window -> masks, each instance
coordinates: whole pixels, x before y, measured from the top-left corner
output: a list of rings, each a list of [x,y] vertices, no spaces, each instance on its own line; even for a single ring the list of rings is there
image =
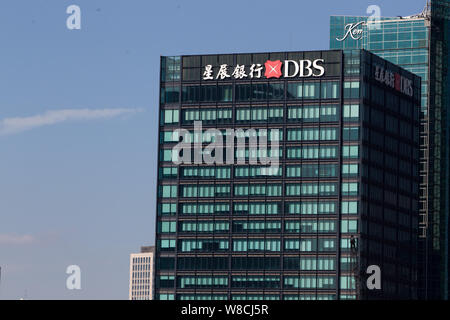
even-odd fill
[[[337,166],[335,165],[322,164],[322,165],[309,165],[286,166],[286,177],[311,177],[336,177],[337,173]]]
[[[175,233],[176,231],[176,221],[162,221],[164,222],[160,222],[160,225],[159,232],[164,233]]]
[[[177,85],[176,87],[167,87],[161,88],[161,103],[178,103],[179,101],[179,97],[180,89]]]
[[[213,276],[215,277],[207,276],[181,276],[177,278],[177,287],[182,289],[187,288],[206,288],[210,287],[219,288],[228,288],[228,278],[221,276]]]
[[[286,214],[305,215],[330,214],[334,214],[336,211],[336,202],[287,202],[286,205]]]
[[[182,191],[181,196],[185,198],[200,197],[225,197],[230,195],[230,185],[215,185],[217,186],[211,185],[185,185],[181,187]]]
[[[231,283],[232,288],[280,288],[280,276],[233,276],[232,279],[232,285]]]
[[[205,222],[185,221],[181,221],[183,222],[180,222],[179,232],[196,232],[203,233],[201,232],[210,233],[214,233],[212,232],[219,233],[228,232],[229,230],[229,224],[227,221]]]
[[[337,121],[339,120],[337,112],[337,106],[333,105],[322,105],[320,111],[320,121],[323,122],[332,122]]]
[[[337,189],[336,183],[304,183],[300,184],[286,184],[286,196],[306,196],[321,195],[325,196],[332,195],[336,195]]]
[[[269,251],[276,252],[280,251],[281,244],[280,246],[281,241],[277,239],[253,239],[249,240],[245,239],[246,240],[233,240],[233,251],[238,252],[264,251]]]
[[[359,139],[359,127],[344,127],[343,130],[343,140],[346,141],[358,141]]]
[[[324,99],[335,99],[339,98],[339,89],[340,91],[339,81],[322,81],[321,90],[321,98]]]
[[[354,98],[352,99],[359,98],[359,92],[360,84],[358,81],[354,82],[356,81],[348,82],[350,81],[345,81],[344,84],[344,98],[347,99]]]
[[[169,239],[171,240],[166,239],[164,240],[160,240],[160,246],[159,246],[161,251],[174,251],[175,249],[176,244],[176,240]]]
[[[342,167],[342,175],[345,177],[354,177],[358,176],[359,172],[359,165],[357,164],[343,164]]]
[[[341,232],[344,233],[357,233],[358,231],[358,229],[357,224],[358,226],[357,220],[342,220],[341,223]]]
[[[342,195],[345,196],[357,196],[358,194],[358,183],[342,183]]]
[[[159,169],[159,173],[160,179],[163,178],[165,179],[176,178],[178,173],[178,168],[176,167],[164,167]]]
[[[311,106],[288,106],[288,113],[287,122],[327,122],[338,121],[337,109],[337,105],[321,105],[323,106],[315,105]]]
[[[217,100],[220,102],[231,102],[232,100],[232,85],[219,85],[218,88],[218,95]]]
[[[164,81],[175,81],[180,80],[180,72],[181,60],[179,56],[173,56],[169,57],[162,57],[161,62],[161,80]]]
[[[336,220],[302,220],[301,222],[297,221],[285,221],[285,232],[292,233],[326,233],[335,232],[336,228]]]
[[[182,89],[182,102],[186,103],[190,103],[199,102],[200,100],[200,87],[198,86],[183,86]]]
[[[177,211],[177,204],[175,203],[163,203],[159,205],[159,214],[164,215],[175,215]]]
[[[169,124],[178,123],[179,121],[179,110],[162,110],[161,113],[161,118],[162,116],[161,122],[165,124]]]
[[[359,105],[344,105],[343,108],[343,115],[344,121],[358,121],[359,119]]]
[[[180,204],[181,208],[181,215],[202,215],[223,214],[230,214],[230,204],[228,203],[184,203]]]
[[[340,279],[340,289],[355,289],[356,287],[355,278],[352,276],[341,276]]]
[[[302,240],[296,239],[285,239],[284,242],[284,250],[287,251],[296,251],[307,252],[316,251],[317,247],[317,239],[300,239]]]
[[[263,232],[272,233],[277,233],[281,232],[281,222],[277,220],[277,221],[262,221],[255,220],[257,221],[233,221],[233,232],[240,233],[265,233]]]
[[[161,149],[160,152],[160,160],[164,162],[174,162],[178,160],[178,155],[175,153],[172,154],[172,149]]]
[[[244,184],[235,184],[234,187],[234,197],[247,196],[282,196],[282,189],[281,184],[252,184],[248,185]]]
[[[269,83],[268,86],[268,91],[267,95],[269,100],[284,100],[284,83]]]
[[[301,129],[287,129],[287,137],[288,141],[308,141],[329,140],[337,140],[337,128],[305,128]]]
[[[297,83],[289,82],[287,88],[287,99],[293,100],[298,99],[302,99],[303,97],[303,83],[301,82]]]
[[[264,177],[268,176],[269,177],[278,177],[282,175],[282,169],[280,168],[265,167],[259,166],[235,166],[234,169],[234,174],[235,178],[261,177],[260,176]]]
[[[183,239],[179,241],[179,246],[182,252],[194,252],[192,251],[201,252],[226,251],[229,249],[229,240],[220,240],[218,239],[210,240],[211,239],[199,240]]]
[[[303,86],[303,98],[306,99],[319,99],[320,89],[320,83],[318,82],[305,82]]]
[[[227,167],[181,167],[181,177],[184,178],[209,179],[213,178],[222,179],[229,179],[231,174],[231,168]]]
[[[342,152],[343,158],[359,158],[359,146],[343,146]]]
[[[176,198],[177,196],[177,186],[175,185],[162,185],[164,186],[160,186],[160,189],[159,196],[163,198]]]

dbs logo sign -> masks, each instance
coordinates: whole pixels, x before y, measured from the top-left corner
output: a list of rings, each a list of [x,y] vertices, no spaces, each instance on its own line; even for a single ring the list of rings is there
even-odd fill
[[[282,76],[285,78],[302,77],[320,77],[324,75],[325,71],[323,64],[325,60],[321,59],[318,59],[313,61],[309,60],[301,60],[297,61],[291,60],[285,60],[284,63],[279,60],[273,61],[267,60],[265,64],[265,77],[269,79],[270,78],[279,78]]]
[[[238,64],[234,67],[234,71],[229,70],[229,64],[221,64],[219,71],[215,73],[213,69],[213,65],[206,65],[203,74],[202,80],[214,80],[237,79],[243,79],[247,78],[252,79],[261,79],[264,71],[264,77],[268,79],[273,78],[292,78],[297,77],[301,78],[312,77],[322,77],[325,73],[325,61],[322,59],[318,59],[314,60],[286,60],[282,61],[278,60],[274,61],[268,60],[262,66],[262,63],[253,63],[249,68],[245,65]]]
[[[273,61],[267,60],[267,61],[265,64],[265,77],[268,78],[280,78],[280,77],[282,74],[281,70],[282,62],[279,60]]]

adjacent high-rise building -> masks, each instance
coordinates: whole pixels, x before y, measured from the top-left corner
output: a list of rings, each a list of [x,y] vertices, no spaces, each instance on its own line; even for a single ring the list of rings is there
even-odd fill
[[[366,17],[342,16],[332,16],[330,22],[330,49],[366,49],[420,76],[422,80],[420,146],[420,187],[418,269],[419,299],[448,299],[449,275],[448,257],[449,253],[449,213],[450,181],[449,172],[450,118],[448,113],[450,106],[448,69],[449,65],[450,0],[433,0],[428,2],[422,13],[410,16],[386,17],[378,19]]]
[[[141,253],[135,253],[130,255],[130,266],[129,289],[129,300],[153,300],[153,290],[154,268],[154,253],[155,249],[154,246],[141,246]]]
[[[228,54],[161,57],[160,97],[155,275],[155,299],[229,299],[233,300],[256,299],[290,300],[317,299],[413,299],[417,297],[417,250],[419,206],[419,114],[422,82],[419,77],[365,50]],[[367,271],[374,272],[381,270],[381,289],[366,287]]]

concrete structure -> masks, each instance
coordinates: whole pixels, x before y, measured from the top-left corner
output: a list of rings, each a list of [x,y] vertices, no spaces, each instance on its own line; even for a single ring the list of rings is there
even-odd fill
[[[140,253],[135,253],[130,255],[130,267],[129,290],[129,300],[153,300],[153,289],[154,267],[154,246],[143,246]]]

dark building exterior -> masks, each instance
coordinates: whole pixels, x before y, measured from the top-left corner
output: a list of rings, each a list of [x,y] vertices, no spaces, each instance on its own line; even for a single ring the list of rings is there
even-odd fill
[[[450,187],[449,171],[450,165],[449,146],[450,142],[449,138],[450,120],[448,113],[450,105],[448,73],[449,59],[449,48],[448,44],[450,29],[449,23],[450,15],[450,0],[429,0],[422,13],[405,17],[383,17],[377,21],[367,17],[332,16],[330,20],[330,49],[353,49],[362,48],[370,51],[399,66],[422,77],[422,84],[420,146],[420,180],[418,263],[419,299],[448,299],[449,275],[449,210]]]
[[[409,299],[417,298],[417,246],[419,178],[419,114],[421,82],[419,77],[364,50],[292,52],[161,57],[161,79],[156,247],[155,299],[213,300],[217,299],[246,300]],[[381,290],[369,290],[366,285],[367,268],[374,265],[381,269]],[[222,132],[229,143],[222,155],[218,148]],[[184,148],[188,145],[200,147],[192,153]],[[200,120],[202,135],[195,135]],[[263,162],[265,154],[272,162]],[[262,147],[267,140],[267,151]]]

